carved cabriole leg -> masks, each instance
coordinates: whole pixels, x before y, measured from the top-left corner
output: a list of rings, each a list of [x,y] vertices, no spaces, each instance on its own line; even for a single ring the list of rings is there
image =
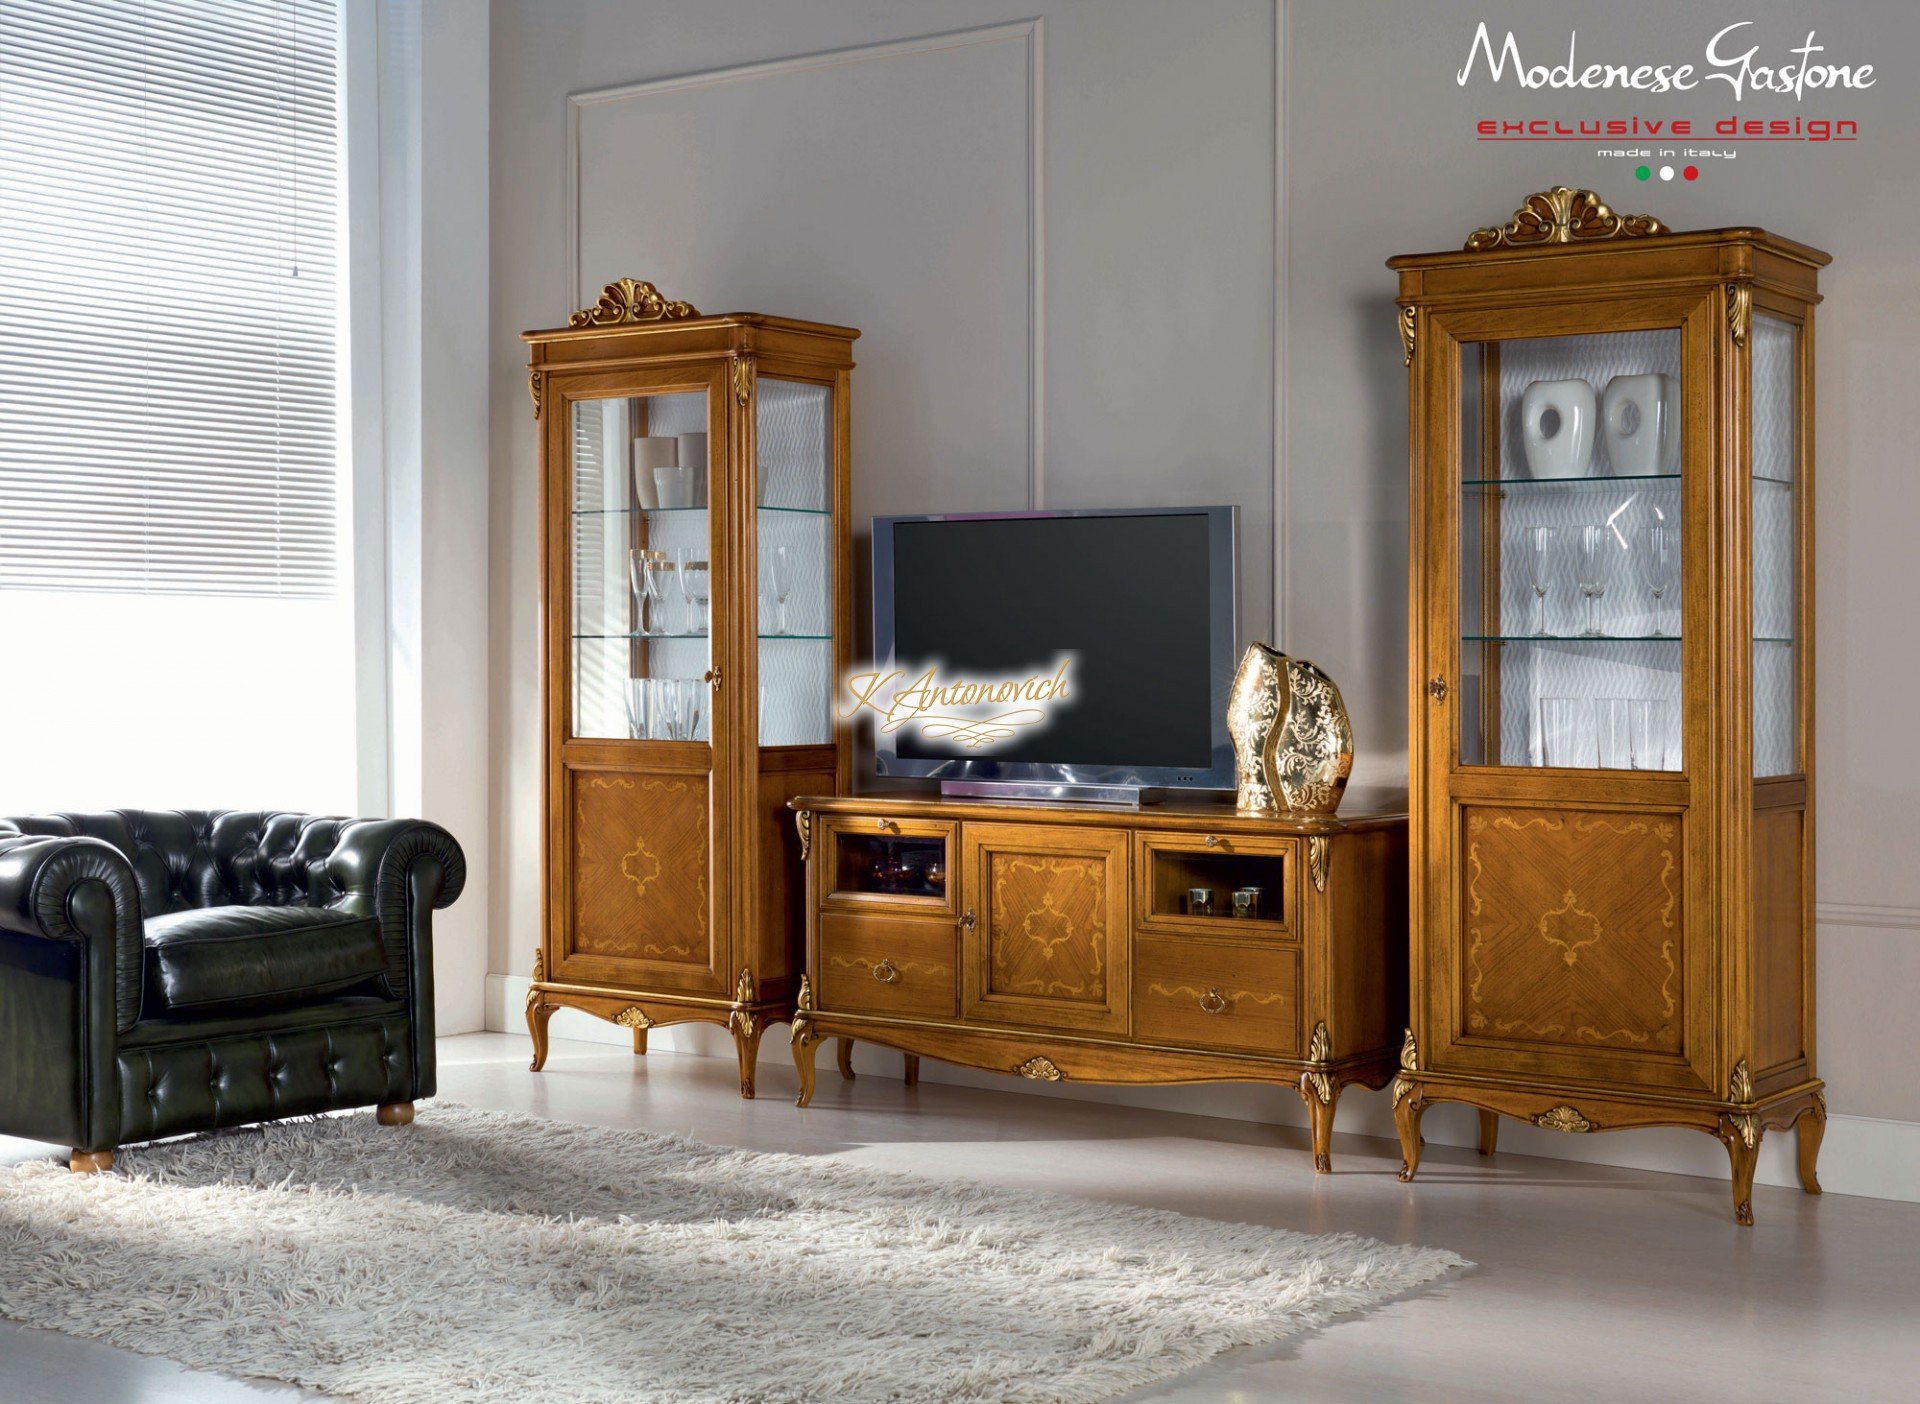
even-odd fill
[[[1817,1175],[1817,1161],[1824,1133],[1827,1114],[1823,1093],[1815,1092],[1808,1107],[1796,1121],[1799,1178],[1804,1192],[1811,1195],[1820,1195],[1822,1191]]]
[[[1760,1142],[1764,1133],[1757,1120],[1745,1121],[1739,1116],[1723,1115],[1718,1135],[1729,1151],[1732,1174],[1732,1193],[1736,1222],[1743,1226],[1751,1226],[1754,1222],[1751,1198]]]
[[[1403,1182],[1410,1182],[1417,1172],[1424,1142],[1419,1129],[1424,1108],[1424,1099],[1418,1085],[1410,1086],[1402,1096],[1396,1083],[1395,1123],[1403,1153],[1403,1164],[1397,1176]]]
[[[1310,1116],[1314,1169],[1317,1174],[1331,1174],[1330,1145],[1337,1103],[1341,1089],[1340,1084],[1328,1075],[1310,1073],[1302,1076],[1299,1090]],[[1324,1083],[1316,1087],[1315,1077],[1324,1078]],[[1326,1093],[1323,1101],[1322,1090]]]
[[[415,1118],[415,1107],[412,1101],[378,1105],[376,1112],[376,1119],[379,1125],[393,1127],[406,1126],[412,1124]]]
[[[853,1038],[839,1037],[836,1041],[836,1052],[838,1068],[842,1079],[849,1081],[854,1080],[856,1075],[852,1064]]]
[[[71,1172],[77,1174],[91,1174],[110,1170],[114,1164],[115,1154],[113,1150],[104,1150],[88,1152],[76,1149],[71,1152],[69,1166]]]
[[[1478,1111],[1479,1123],[1479,1153],[1486,1157],[1496,1154],[1499,1126],[1499,1117],[1497,1113],[1483,1109]]]
[[[739,1060],[740,1094],[743,1099],[753,1099],[755,1095],[755,1076],[759,1043],[765,1026],[756,1015],[736,1013],[730,1023]]]
[[[920,1056],[906,1053],[903,1078],[904,1085],[910,1088],[917,1087],[919,1081],[920,1065]]]
[[[536,990],[530,993],[526,1009],[527,1022],[533,1043],[533,1056],[530,1066],[531,1071],[540,1072],[546,1062],[549,1050],[548,1025],[558,1006],[541,1000]]]
[[[800,1091],[795,1105],[803,1108],[809,1105],[815,1088],[815,1052],[821,1037],[815,1028],[813,1016],[814,1003],[810,976],[803,973],[796,999],[796,1007],[791,1026],[791,1050],[799,1077]],[[807,840],[808,828],[802,825],[803,847]]]

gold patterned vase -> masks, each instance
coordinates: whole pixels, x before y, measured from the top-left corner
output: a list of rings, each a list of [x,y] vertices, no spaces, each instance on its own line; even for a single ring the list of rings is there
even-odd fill
[[[1332,815],[1339,805],[1353,762],[1353,730],[1341,696],[1331,678],[1312,663],[1287,656],[1266,645],[1253,642],[1242,658],[1230,693],[1227,720],[1236,751],[1237,809],[1246,814]]]

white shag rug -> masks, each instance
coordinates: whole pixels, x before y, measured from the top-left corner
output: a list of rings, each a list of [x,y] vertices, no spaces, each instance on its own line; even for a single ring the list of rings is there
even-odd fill
[[[249,1129],[124,1151],[113,1173],[79,1177],[51,1159],[0,1170],[0,1316],[234,1375],[272,1379],[372,1404],[778,1401],[1097,1401],[1172,1376],[1233,1348],[1269,1343],[1426,1285],[1467,1264],[1448,1252],[1201,1220],[1159,1211],[863,1169],[829,1160],[719,1148],[674,1138],[432,1104],[409,1129],[376,1128],[371,1112]]]

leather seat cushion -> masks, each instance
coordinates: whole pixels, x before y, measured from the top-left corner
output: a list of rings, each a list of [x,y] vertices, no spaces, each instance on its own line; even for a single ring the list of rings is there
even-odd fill
[[[378,993],[385,994],[386,953],[376,918],[321,908],[301,907],[214,906],[188,909],[152,917],[143,926],[150,992],[170,1011],[224,1006],[273,1007],[299,1003],[378,980]]]

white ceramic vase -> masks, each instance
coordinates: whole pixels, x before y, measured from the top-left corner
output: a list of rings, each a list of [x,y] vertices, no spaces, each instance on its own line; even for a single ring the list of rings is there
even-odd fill
[[[1602,399],[1601,427],[1614,475],[1643,476],[1678,470],[1680,443],[1680,408],[1675,380],[1663,373],[1618,375],[1609,380]]]
[[[1534,382],[1526,387],[1521,400],[1521,423],[1523,447],[1532,478],[1557,479],[1585,476],[1589,470],[1596,429],[1596,396],[1592,386],[1582,378]]]

